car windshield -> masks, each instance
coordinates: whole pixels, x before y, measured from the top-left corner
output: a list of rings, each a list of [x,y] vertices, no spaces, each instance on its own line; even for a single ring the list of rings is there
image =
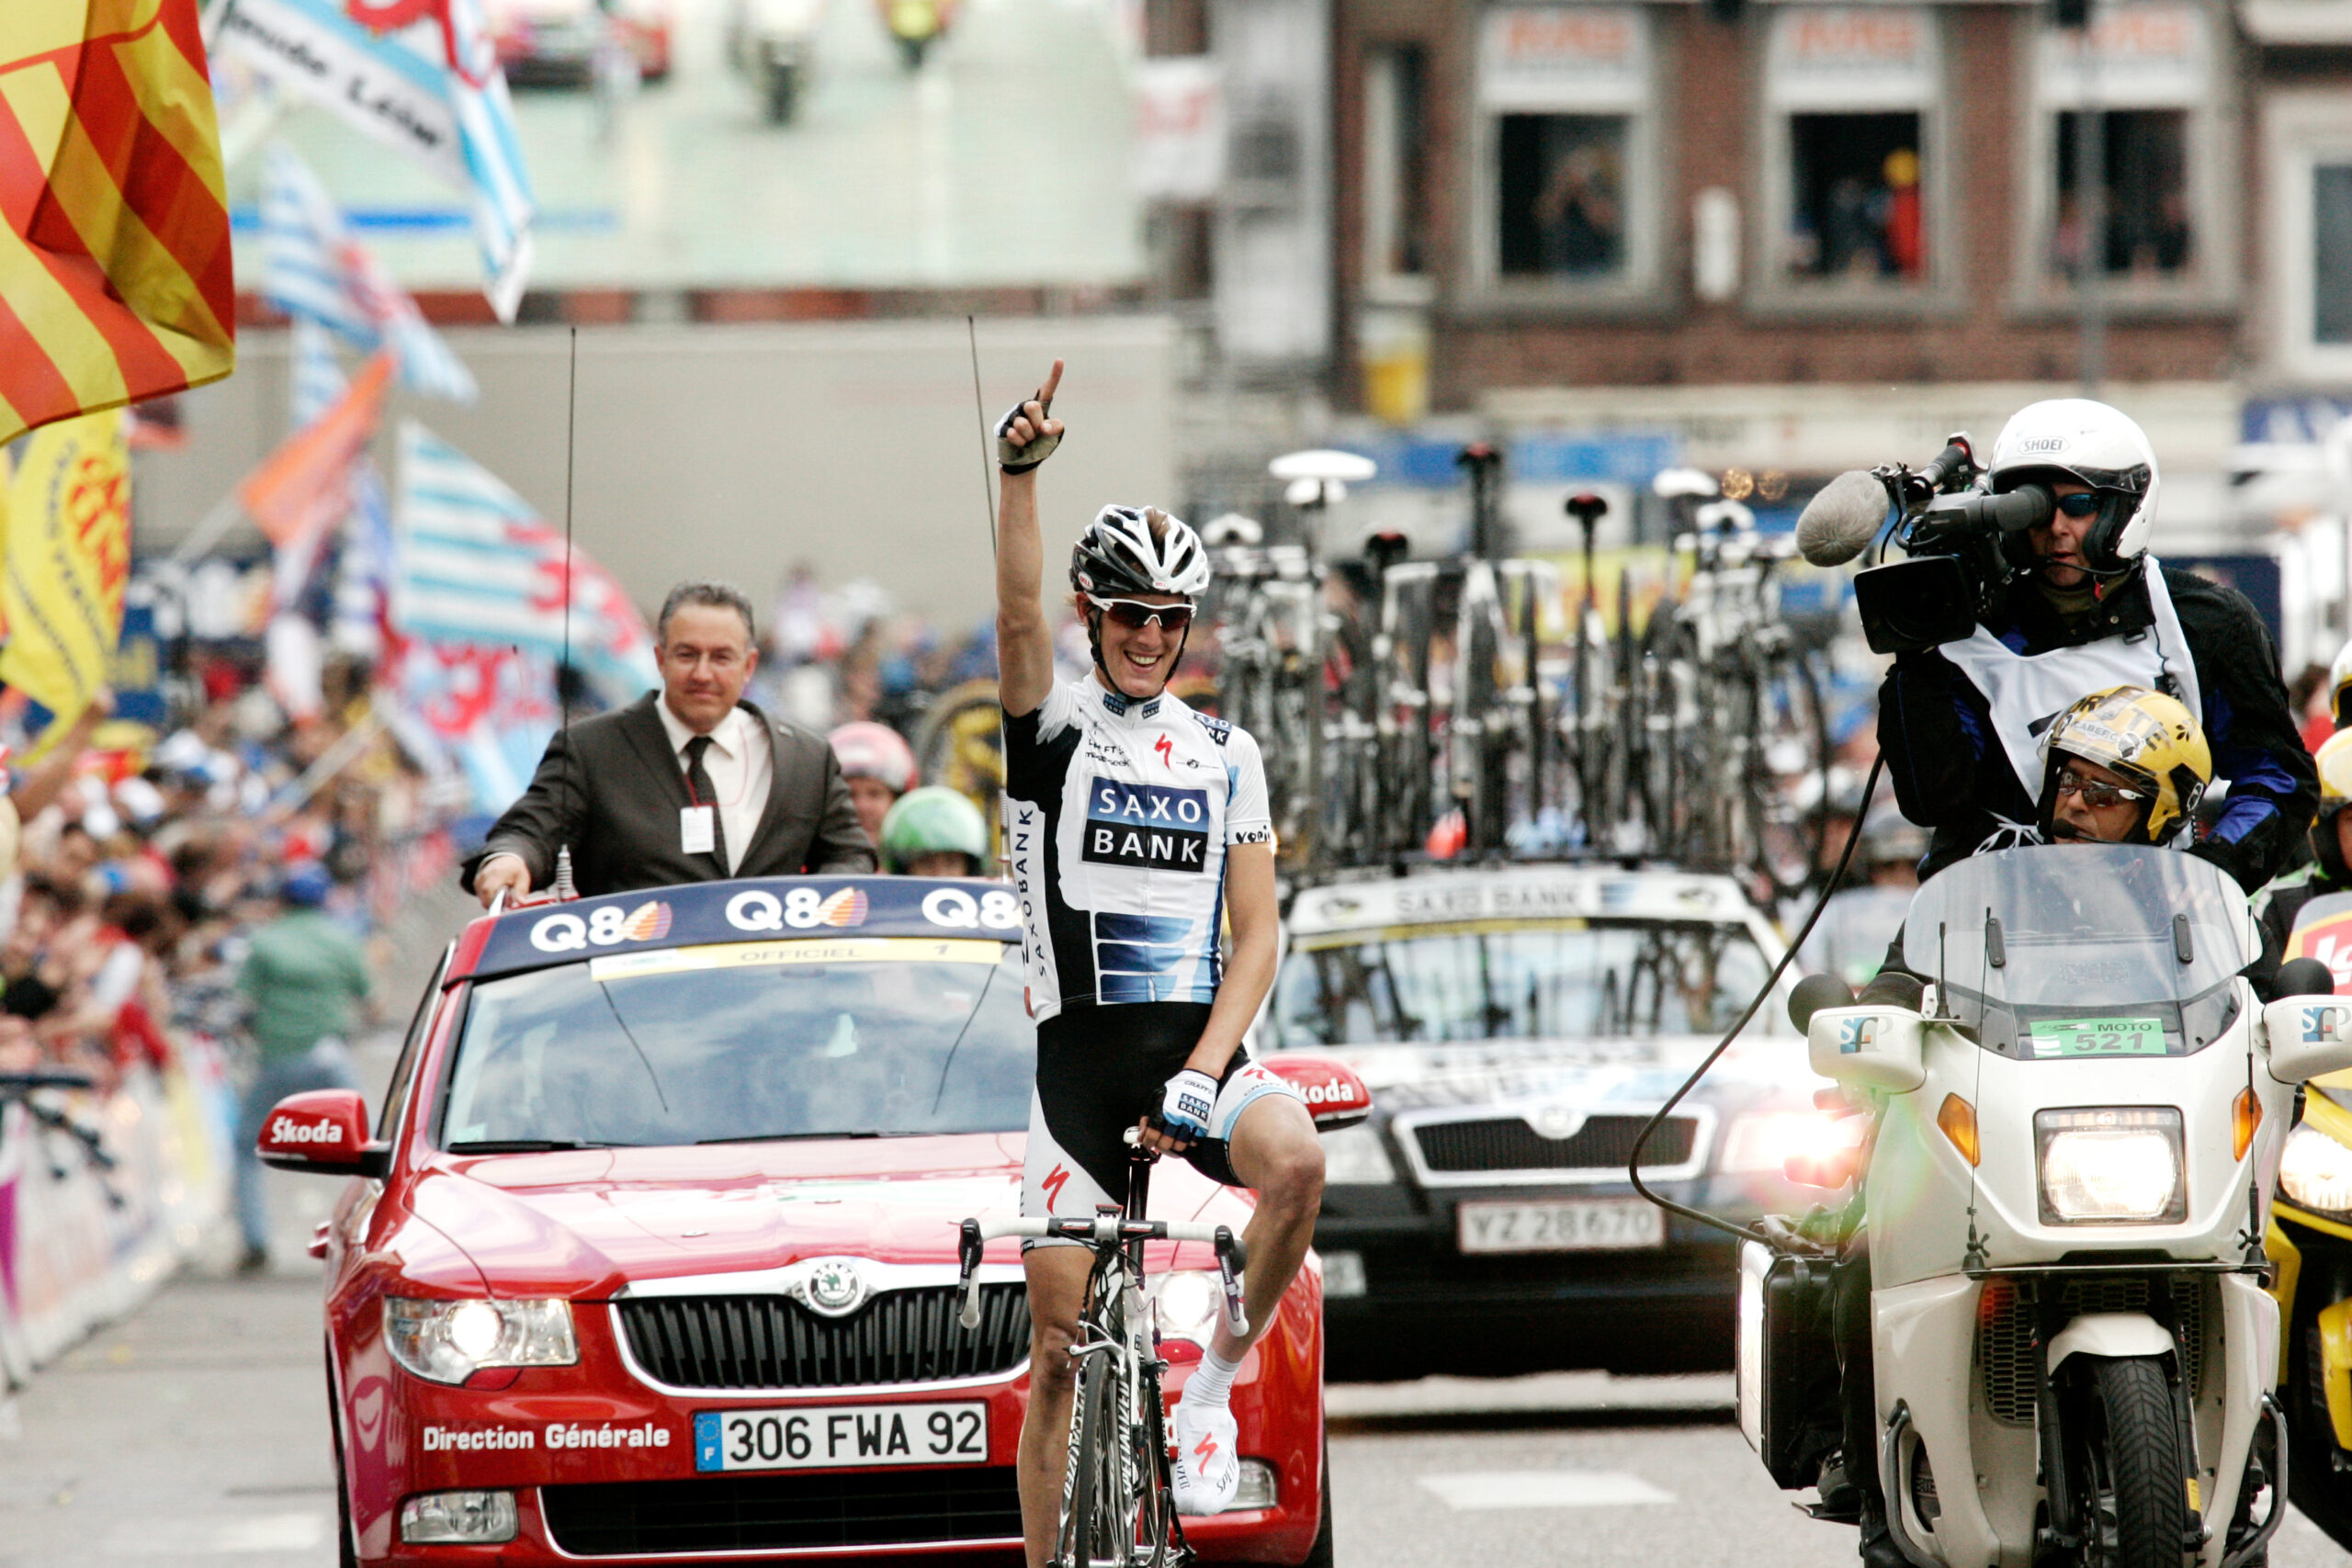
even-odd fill
[[[1281,971],[1273,1010],[1284,1045],[1460,1042],[1496,1039],[1641,1038],[1719,1032],[1731,1024],[1763,984],[1770,966],[1746,930],[1722,922],[1566,920],[1401,927],[1374,931],[1320,934],[1299,940]]]
[[[605,957],[483,982],[473,987],[441,1119],[440,1141],[451,1150],[687,1144],[844,1135],[1012,1132],[1025,1128],[1034,1067],[1034,1032],[1024,1012],[1018,952],[996,941],[876,938],[713,945]]]

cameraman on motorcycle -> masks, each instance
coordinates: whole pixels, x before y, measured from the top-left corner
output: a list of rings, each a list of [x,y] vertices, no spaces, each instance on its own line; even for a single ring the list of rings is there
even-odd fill
[[[2032,831],[2017,835],[2018,841],[2172,844],[2180,840],[2213,773],[2213,760],[2204,735],[2186,706],[2169,695],[2140,686],[2121,685],[2080,698],[2053,718],[2040,741],[2039,784]],[[1860,1556],[1869,1568],[1910,1568],[1887,1529],[1876,1457],[1877,1416],[1871,1345],[1869,1255],[1861,1235],[1861,1180],[1858,1172],[1852,1198],[1837,1228],[1850,1238],[1839,1260],[1832,1301],[1831,1329],[1838,1363],[1843,1453],[1862,1460],[1824,1475],[1820,1492],[1825,1511],[1859,1516]],[[1903,937],[1898,931],[1884,969],[1861,991],[1861,999],[1917,1009],[1925,978],[1902,968]],[[2203,849],[2192,831],[2181,847],[2192,854]]]
[[[2049,524],[2010,537],[2004,547],[2016,572],[2002,604],[1968,637],[1897,657],[1880,692],[1880,740],[1904,815],[1933,830],[1921,875],[1930,875],[2037,815],[2035,751],[2041,728],[2084,694],[2128,684],[2169,694],[2184,702],[2210,745],[2213,770],[2230,781],[2229,801],[2211,831],[2189,849],[2225,869],[2248,893],[2259,888],[2289,860],[2317,795],[2311,760],[2299,740],[2272,640],[2252,606],[2233,589],[2160,565],[2148,552],[2160,485],[2156,461],[2145,435],[2132,419],[2102,402],[2064,398],[2031,404],[2012,417],[1995,444],[1987,478],[1996,494],[2030,482],[2049,486],[2058,504]]]

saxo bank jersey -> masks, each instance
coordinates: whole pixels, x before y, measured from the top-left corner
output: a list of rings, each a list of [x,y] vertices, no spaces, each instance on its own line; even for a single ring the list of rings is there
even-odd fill
[[[1020,900],[1032,1013],[1041,1021],[1072,1002],[1212,1001],[1219,981],[1222,877],[1227,846],[1272,840],[1265,777],[1257,744],[1246,731],[1194,711],[1172,694],[1139,702],[1110,691],[1091,676],[1082,682],[1058,680],[1037,712],[1005,720],[1005,827],[1015,893]]]

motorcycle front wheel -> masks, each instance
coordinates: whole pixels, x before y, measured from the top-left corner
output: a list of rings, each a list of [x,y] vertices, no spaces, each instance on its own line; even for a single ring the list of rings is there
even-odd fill
[[[2086,1483],[2081,1492],[2092,1511],[2082,1560],[2096,1568],[2181,1568],[2186,1515],[2186,1489],[2180,1463],[2181,1448],[2170,1387],[2163,1363],[2154,1357],[2093,1359],[2081,1408],[2084,1419],[2080,1453]]]

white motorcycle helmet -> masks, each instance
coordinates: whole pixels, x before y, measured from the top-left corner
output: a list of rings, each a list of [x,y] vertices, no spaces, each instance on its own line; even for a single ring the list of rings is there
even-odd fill
[[[2111,574],[2128,570],[2147,552],[2156,511],[2159,474],[2154,449],[2137,422],[2107,404],[2085,399],[2056,399],[2030,404],[2011,417],[1995,443],[1987,475],[1991,491],[2001,494],[2031,480],[2071,479],[2102,493],[2107,502],[2083,542],[2084,561],[2094,572]]]

